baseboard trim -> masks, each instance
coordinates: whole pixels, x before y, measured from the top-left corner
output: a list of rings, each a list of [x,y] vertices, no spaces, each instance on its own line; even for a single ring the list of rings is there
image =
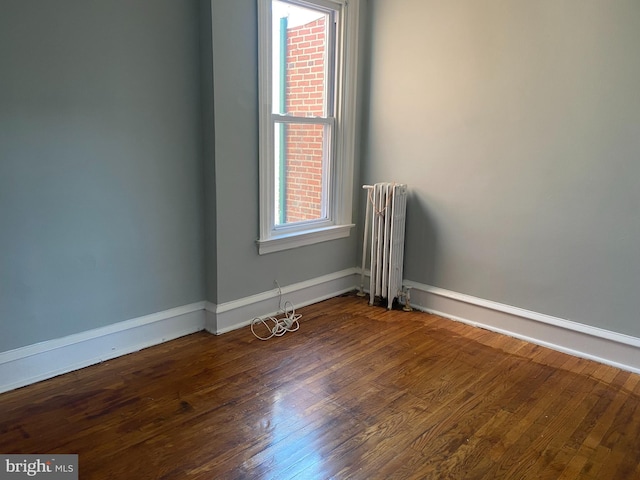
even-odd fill
[[[155,345],[205,329],[213,334],[220,334],[249,325],[253,318],[275,315],[278,309],[278,290],[272,290],[218,305],[208,302],[198,302],[92,330],[0,353],[0,393],[27,385]],[[570,354],[593,360],[640,374],[640,338],[634,337],[531,311],[407,280],[403,284],[411,289],[411,303],[414,308],[468,324],[504,334]],[[352,268],[281,288],[284,300],[291,301],[297,309],[356,289],[360,282],[359,269]]]
[[[205,326],[204,301],[187,305],[144,316],[61,338],[43,342],[0,353],[0,393],[11,390],[123,355],[130,353],[202,330]]]
[[[414,308],[468,324],[504,334],[566,353],[598,362],[636,373],[640,373],[640,338],[635,337],[507,305],[407,280],[402,284],[411,288],[410,294],[411,304]]]
[[[0,353],[0,393],[31,384],[171,340],[205,329],[211,333],[220,334],[248,325],[253,318],[275,315],[278,309],[278,290],[274,289],[266,292],[217,305],[213,303],[203,301],[144,316],[61,338],[50,340]],[[281,288],[283,300],[291,301],[296,308],[308,305],[354,290],[357,282],[357,270],[352,268]]]
[[[252,319],[256,317],[264,318],[278,313],[278,292],[276,288],[265,292],[216,305],[208,302],[205,307],[206,311],[206,330],[215,334],[222,334],[249,325]],[[358,279],[356,267],[337,272],[294,284],[281,287],[283,301],[291,301],[296,308],[302,307],[328,299],[356,289]]]

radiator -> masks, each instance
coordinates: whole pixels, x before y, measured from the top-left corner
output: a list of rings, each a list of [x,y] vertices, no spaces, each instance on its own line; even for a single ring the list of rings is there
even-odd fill
[[[367,203],[363,252],[363,272],[365,265],[365,260],[367,251],[368,223],[371,227],[370,236],[371,245],[369,254],[370,270],[370,304],[374,304],[376,297],[386,299],[388,309],[392,309],[393,301],[402,295],[402,286],[405,228],[407,189],[406,184],[384,183],[378,183],[371,186],[367,185],[363,186],[367,191]]]

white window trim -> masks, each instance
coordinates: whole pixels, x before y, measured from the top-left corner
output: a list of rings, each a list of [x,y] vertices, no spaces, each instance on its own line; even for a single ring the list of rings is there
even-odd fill
[[[343,36],[337,40],[344,43],[343,48],[338,48],[337,53],[343,52],[344,60],[337,63],[342,86],[336,90],[336,134],[335,143],[336,167],[333,172],[332,209],[329,213],[329,221],[307,222],[275,227],[274,183],[273,132],[271,97],[272,93],[271,68],[271,0],[257,0],[258,5],[259,71],[270,73],[259,77],[259,115],[260,179],[259,183],[260,219],[260,234],[257,242],[259,255],[335,239],[349,237],[352,226],[352,208],[356,139],[356,105],[358,34],[360,0],[313,0],[310,4],[323,5],[341,9],[339,20]]]

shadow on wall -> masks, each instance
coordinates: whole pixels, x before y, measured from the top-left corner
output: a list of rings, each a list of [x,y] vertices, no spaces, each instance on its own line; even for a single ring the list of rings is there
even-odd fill
[[[439,241],[435,219],[424,200],[410,188],[407,200],[407,209],[405,243],[404,272],[404,279],[435,286],[438,284],[438,265]]]

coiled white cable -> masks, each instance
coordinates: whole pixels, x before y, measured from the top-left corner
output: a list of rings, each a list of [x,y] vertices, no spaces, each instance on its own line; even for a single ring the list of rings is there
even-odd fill
[[[250,323],[251,330],[255,337],[261,340],[268,340],[276,336],[281,336],[288,332],[298,331],[299,327],[299,320],[303,315],[295,313],[294,305],[288,300],[282,305],[282,295],[281,288],[276,280],[279,296],[279,317],[269,317],[264,319],[256,316]],[[256,333],[255,326],[262,323],[269,334],[266,336],[262,336]],[[272,326],[269,322],[273,324]]]

